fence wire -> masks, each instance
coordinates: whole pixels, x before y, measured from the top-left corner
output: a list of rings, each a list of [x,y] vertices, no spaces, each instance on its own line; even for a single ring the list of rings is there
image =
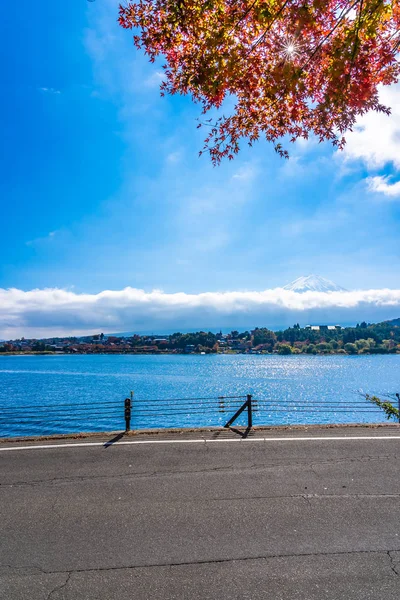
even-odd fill
[[[46,435],[68,433],[124,430],[126,424],[123,400],[102,400],[94,403],[77,403],[63,402],[52,404],[17,406],[9,404],[0,408],[0,437]],[[148,429],[155,428],[224,426],[227,422],[248,400],[248,395],[222,396],[149,399],[134,397],[130,411],[130,429]],[[317,398],[309,400],[298,399],[251,398],[251,406],[254,425],[307,424],[385,422],[385,415],[380,409],[358,395],[352,402],[333,399],[321,400]],[[247,417],[244,411],[239,417],[236,425],[246,425]]]

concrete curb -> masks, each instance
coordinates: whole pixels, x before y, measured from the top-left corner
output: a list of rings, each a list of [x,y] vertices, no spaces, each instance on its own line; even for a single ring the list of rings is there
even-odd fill
[[[183,428],[147,429],[133,430],[126,433],[120,431],[90,432],[80,432],[69,434],[59,434],[43,436],[32,436],[4,437],[0,438],[0,444],[10,443],[33,442],[62,440],[97,439],[119,435],[123,433],[124,437],[158,436],[162,436],[166,434],[171,434],[178,436],[195,433],[200,434],[229,431],[229,428],[217,427],[208,427],[204,428]],[[260,433],[268,431],[300,431],[319,430],[342,429],[349,429],[353,428],[370,430],[380,428],[393,428],[397,430],[400,428],[400,424],[394,423],[368,423],[362,424],[356,423],[348,424],[327,424],[293,425],[253,426],[252,431]],[[244,431],[246,427],[236,427],[235,429]]]

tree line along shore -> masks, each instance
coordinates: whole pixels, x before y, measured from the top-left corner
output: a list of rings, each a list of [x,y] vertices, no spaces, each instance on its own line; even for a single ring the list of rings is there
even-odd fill
[[[84,337],[62,337],[42,339],[21,339],[0,342],[0,355],[31,354],[198,354],[222,353],[227,354],[279,354],[283,355],[296,354],[326,355],[333,354],[393,354],[400,353],[400,318],[375,324],[362,322],[353,327],[320,325],[302,327],[298,324],[280,331],[273,331],[265,327],[258,327],[252,330],[241,332],[234,330],[229,333],[215,333],[202,331],[186,333],[178,332],[168,336],[154,335],[107,335],[102,333]]]

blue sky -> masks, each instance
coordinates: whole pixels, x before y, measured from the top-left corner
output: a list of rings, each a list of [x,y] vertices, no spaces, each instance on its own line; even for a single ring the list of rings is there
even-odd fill
[[[116,22],[118,2],[111,0],[70,0],[67,8],[54,0],[7,2],[0,39],[2,59],[1,127],[3,132],[0,167],[2,258],[0,266],[0,289],[60,288],[90,294],[130,287],[153,291],[198,293],[232,290],[263,290],[283,285],[301,275],[316,272],[349,289],[387,288],[400,289],[400,87],[385,90],[385,98],[395,109],[392,117],[369,115],[350,138],[346,153],[337,154],[328,144],[304,143],[290,147],[291,160],[281,160],[266,142],[242,151],[236,160],[214,169],[205,156],[198,158],[203,132],[195,129],[199,108],[186,97],[159,98],[160,66],[150,64],[133,47],[130,32],[121,29]]]

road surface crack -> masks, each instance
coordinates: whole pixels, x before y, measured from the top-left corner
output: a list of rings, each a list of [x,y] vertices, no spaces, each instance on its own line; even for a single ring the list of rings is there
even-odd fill
[[[58,585],[50,591],[46,599],[46,600],[50,600],[55,593],[58,592],[66,587],[68,584],[72,575],[72,571],[68,571],[67,573],[66,571],[66,578],[65,582],[60,585]]]
[[[227,471],[235,467],[234,464],[222,467],[208,467],[204,469],[186,470],[151,471],[141,472],[127,472],[114,475],[92,476],[86,476],[68,477],[62,478],[56,477],[48,479],[27,481],[21,481],[10,483],[0,483],[0,488],[7,488],[28,486],[33,487],[43,484],[55,485],[61,483],[77,483],[89,481],[104,481],[116,479],[120,479],[125,481],[131,479],[136,479],[150,477],[160,477],[172,475],[189,475],[199,473],[207,473]]]
[[[64,583],[55,587],[48,595],[46,600],[51,600],[52,595],[61,589],[65,588],[68,584],[72,575],[79,573],[101,572],[125,570],[132,570],[171,567],[179,567],[216,564],[236,562],[241,562],[265,560],[291,558],[302,558],[339,556],[364,555],[364,554],[387,555],[391,561],[392,569],[396,576],[400,576],[398,562],[390,555],[395,552],[400,552],[400,548],[388,551],[382,550],[361,550],[326,552],[303,553],[281,554],[273,554],[239,557],[230,558],[210,559],[191,561],[187,561],[168,563],[162,563],[127,565],[108,567],[102,567],[75,569],[47,571],[40,569],[43,573],[50,575],[57,574],[62,574],[66,575],[66,579]]]
[[[394,551],[388,551],[387,554],[390,560],[390,564],[392,572],[397,576],[400,576],[399,564],[400,560],[400,558],[397,562],[392,555],[392,552]]]
[[[372,456],[364,455],[359,457],[343,457],[338,459],[317,461],[313,460],[311,465],[304,456],[304,462],[298,459],[293,462],[284,462],[254,463],[250,466],[244,465],[229,465],[221,467],[209,467],[205,469],[152,471],[126,472],[117,474],[103,475],[87,475],[67,477],[62,478],[56,477],[47,479],[27,481],[20,481],[9,483],[0,483],[0,488],[5,488],[21,486],[36,486],[42,484],[75,483],[88,481],[120,479],[142,478],[158,476],[163,476],[200,473],[211,473],[221,471],[228,471],[232,469],[238,472],[249,469],[256,471],[261,470],[289,469],[296,468],[308,467],[316,477],[320,478],[321,474],[315,469],[318,467],[328,466],[348,462],[366,462],[384,460],[394,460],[397,455],[383,456]]]

